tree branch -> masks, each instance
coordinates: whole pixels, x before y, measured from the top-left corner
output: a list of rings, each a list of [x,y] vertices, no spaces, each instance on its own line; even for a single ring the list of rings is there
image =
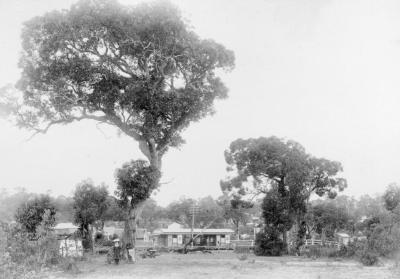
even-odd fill
[[[81,116],[69,117],[65,119],[60,119],[51,121],[43,128],[37,128],[31,125],[30,128],[36,131],[26,140],[28,141],[38,134],[45,134],[53,126],[59,124],[68,124],[77,121],[86,120],[86,119],[90,120],[94,120],[103,123],[116,125],[122,131],[133,138],[138,141],[142,141],[143,140],[142,136],[138,133],[129,128],[129,126],[124,123],[115,115],[107,115],[99,116],[87,114],[84,109]]]

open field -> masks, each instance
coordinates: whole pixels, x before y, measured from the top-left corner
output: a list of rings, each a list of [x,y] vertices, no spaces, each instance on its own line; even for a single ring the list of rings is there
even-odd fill
[[[115,278],[119,279],[132,278],[168,278],[166,279],[185,278],[193,279],[200,278],[288,278],[293,279],[324,278],[341,279],[348,278],[357,279],[372,278],[376,279],[395,278],[400,278],[400,271],[394,268],[388,263],[382,264],[376,267],[365,267],[355,261],[336,261],[328,259],[321,259],[314,260],[297,257],[256,257],[252,254],[245,260],[239,260],[238,255],[230,252],[219,252],[221,253],[205,254],[200,253],[187,255],[173,254],[164,254],[154,259],[141,259],[135,264],[128,264],[124,262],[117,266],[105,264],[105,257],[94,257],[77,265],[82,272],[79,274],[70,274],[60,273],[52,274],[49,278],[59,279],[63,278],[98,279]]]

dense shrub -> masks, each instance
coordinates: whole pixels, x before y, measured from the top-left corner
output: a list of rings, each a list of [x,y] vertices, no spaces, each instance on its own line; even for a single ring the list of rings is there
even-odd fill
[[[397,254],[399,250],[400,240],[400,234],[398,228],[389,229],[380,224],[375,224],[372,226],[368,227],[367,234],[367,240],[363,241],[356,241],[349,244],[347,248],[347,252],[346,256],[351,257],[357,257],[363,264],[368,266],[378,264],[378,257],[392,257]]]
[[[82,246],[84,250],[91,250],[93,247],[93,243],[91,239],[92,238],[85,238],[83,239],[82,240]]]
[[[362,254],[360,258],[360,260],[364,265],[369,266],[376,265],[378,262],[378,254],[376,252],[368,251],[364,251],[366,252]]]
[[[308,247],[308,251],[306,251],[306,255],[309,257],[314,257],[318,258],[321,257],[321,252],[323,248],[323,247],[315,245]]]
[[[347,247],[343,247],[338,256],[343,257],[353,257],[357,258],[365,265],[369,266],[378,263],[378,257],[391,257],[397,254],[399,249],[400,239],[398,234],[394,232],[391,232],[380,225],[370,229],[368,233],[368,237],[366,240],[358,241],[351,242]]]
[[[37,227],[41,225],[45,221],[47,226],[53,226],[55,223],[55,219],[56,211],[55,206],[48,195],[42,195],[40,196],[28,201],[19,208],[18,209],[15,217],[17,222],[21,224],[21,225],[25,231],[31,234],[29,238],[36,238]]]
[[[368,249],[375,252],[380,256],[391,256],[399,251],[400,245],[400,234],[398,230],[394,229],[395,230],[390,230],[381,225],[378,225],[372,229],[369,233],[368,238]]]
[[[102,235],[100,236],[102,237],[97,237],[100,235],[96,235],[95,242],[96,245],[99,246],[113,246],[113,241],[108,239]]]
[[[256,235],[255,246],[254,253],[259,256],[281,256],[284,252],[286,249],[284,242],[280,239],[278,233],[271,231],[267,232],[263,231]]]
[[[0,233],[0,278],[41,278],[39,275],[43,269],[57,264],[59,260],[58,242],[54,234],[48,225],[47,221],[51,213],[50,212],[46,212],[40,225],[36,227],[35,239],[32,239],[32,235],[30,232],[26,231],[24,226],[20,224],[12,226],[4,224],[1,226]]]

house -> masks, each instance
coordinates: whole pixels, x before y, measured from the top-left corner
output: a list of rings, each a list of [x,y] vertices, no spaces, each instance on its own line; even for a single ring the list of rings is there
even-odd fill
[[[54,227],[54,231],[57,236],[59,244],[59,252],[61,256],[66,257],[83,257],[83,251],[82,240],[76,232],[78,231],[79,227],[71,223],[59,223]]]
[[[180,224],[174,223],[165,228],[158,229],[154,231],[152,235],[153,241],[155,246],[161,247],[176,248],[182,247],[190,241],[192,233],[192,229],[188,228],[183,228]],[[233,230],[229,229],[207,229],[193,228],[193,236],[196,237],[194,241],[194,246],[198,246],[217,247],[224,248],[229,247],[231,236],[234,232]]]
[[[335,238],[337,239],[339,245],[342,245],[347,246],[349,244],[350,240],[350,235],[346,233],[342,232],[340,232],[335,234]]]

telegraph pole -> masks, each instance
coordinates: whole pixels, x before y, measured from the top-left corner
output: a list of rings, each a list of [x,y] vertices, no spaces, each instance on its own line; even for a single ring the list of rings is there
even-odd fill
[[[194,242],[194,238],[193,240],[194,234],[194,228],[195,214],[198,210],[198,206],[195,205],[195,203],[193,203],[192,208],[191,214],[192,216],[191,233],[191,246],[193,249]]]

